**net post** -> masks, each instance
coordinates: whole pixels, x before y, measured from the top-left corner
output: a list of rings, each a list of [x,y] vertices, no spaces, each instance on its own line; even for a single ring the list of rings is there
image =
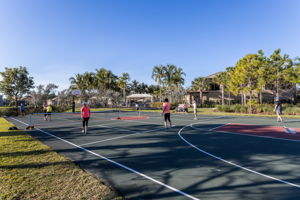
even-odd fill
[[[31,130],[35,127],[33,126],[32,115],[34,114],[30,113],[29,118],[28,126],[26,128],[27,130]]]

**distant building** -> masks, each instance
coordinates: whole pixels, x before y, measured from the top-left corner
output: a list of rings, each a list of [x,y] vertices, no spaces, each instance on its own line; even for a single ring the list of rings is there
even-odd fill
[[[210,85],[208,90],[202,92],[202,102],[203,104],[208,103],[212,103],[221,104],[222,93],[219,85],[213,82],[213,80],[216,76],[219,73],[216,73],[205,77],[209,79],[209,85]],[[296,99],[296,86],[294,85],[290,85],[285,88],[280,90],[279,92],[281,97],[287,101],[290,102],[294,102]],[[189,90],[188,89],[187,94],[185,99],[187,103],[191,104],[194,99],[198,105],[199,103],[200,105],[200,91],[195,91]],[[265,88],[262,93],[262,98],[264,103],[273,103],[274,101],[275,96],[271,90],[267,88]],[[241,95],[236,96],[231,93],[225,90],[224,94],[224,98],[226,102],[230,101],[233,103],[241,103]],[[253,95],[258,98],[259,94],[257,93]]]

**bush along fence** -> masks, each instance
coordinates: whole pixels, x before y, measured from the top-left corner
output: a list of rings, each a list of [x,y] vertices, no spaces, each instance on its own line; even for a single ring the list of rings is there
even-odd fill
[[[255,105],[250,106],[252,107],[246,106],[244,106],[240,104],[235,104],[235,105],[228,106],[230,105],[218,105],[216,108],[217,111],[222,112],[240,113],[244,113],[263,114],[274,114],[274,105],[269,104]],[[288,105],[283,105],[283,114],[288,115],[300,115],[300,109],[299,105],[295,106],[296,105],[292,105],[286,104]]]
[[[20,107],[0,107],[0,117],[7,116],[16,116],[20,114]],[[42,107],[38,107],[26,106],[25,108],[25,112],[26,114],[35,113],[39,113],[43,112]],[[52,106],[53,110],[53,112],[62,112],[66,111],[70,109],[70,106]]]

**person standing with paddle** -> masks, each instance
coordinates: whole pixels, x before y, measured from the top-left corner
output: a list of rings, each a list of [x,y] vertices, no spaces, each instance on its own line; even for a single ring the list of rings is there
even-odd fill
[[[49,104],[46,108],[47,115],[46,118],[47,121],[51,121],[51,116],[52,110],[53,110],[51,105]]]
[[[163,106],[163,110],[162,115],[164,115],[164,121],[165,119],[164,125],[166,129],[167,127],[167,122],[168,120],[171,128],[172,126],[172,124],[170,118],[170,110],[171,106],[167,97],[164,101]]]
[[[277,122],[283,122],[281,115],[282,115],[282,103],[279,98],[280,97],[276,97],[275,102],[274,112],[276,112],[277,118]]]
[[[87,107],[87,102],[83,102],[83,107],[81,109],[81,116],[83,124],[83,127],[82,132],[86,134],[87,134],[88,122],[91,115],[90,113],[90,109],[88,105]]]

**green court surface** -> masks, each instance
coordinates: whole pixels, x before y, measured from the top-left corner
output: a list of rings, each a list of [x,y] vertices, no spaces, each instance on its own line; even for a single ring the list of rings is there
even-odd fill
[[[282,127],[284,125],[294,129],[300,128],[300,119],[286,119],[286,124],[278,124],[275,119],[258,117],[210,116],[200,115],[198,120],[193,120],[192,114],[172,114],[171,117],[174,127],[165,129],[163,125],[163,117],[158,113],[141,113],[140,115],[145,117],[140,120],[111,120],[119,116],[116,112],[94,113],[89,123],[89,130],[87,135],[81,133],[81,122],[78,114],[53,114],[52,121],[44,121],[42,115],[34,115],[32,122],[36,128],[30,134],[50,146],[58,152],[72,160],[83,168],[99,177],[118,191],[128,199],[160,199],[169,200],[190,199],[213,200],[233,200],[240,199],[259,200],[263,199],[282,200],[293,200],[300,199],[300,146],[299,133],[293,134],[286,133]],[[255,126],[245,126],[246,132],[254,132],[255,136],[234,131],[218,131],[229,123],[252,125],[259,125],[259,127],[274,127],[278,132],[268,134],[266,138]],[[28,117],[7,118],[20,128],[25,128],[30,121]],[[123,112],[121,117],[135,117],[140,114],[134,112]],[[278,134],[283,134],[284,138],[277,138]]]

